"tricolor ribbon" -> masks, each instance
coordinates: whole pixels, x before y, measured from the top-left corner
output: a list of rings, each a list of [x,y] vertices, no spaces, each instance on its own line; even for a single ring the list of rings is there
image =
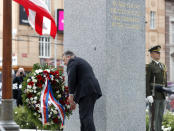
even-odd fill
[[[48,81],[46,78],[45,85],[42,91],[40,100],[41,102],[41,107],[42,119],[42,123],[45,124],[48,122],[48,101],[49,101],[55,106],[58,111],[59,112],[62,123],[62,127],[64,125],[65,113],[63,106],[54,98],[50,82],[49,83],[49,79]]]

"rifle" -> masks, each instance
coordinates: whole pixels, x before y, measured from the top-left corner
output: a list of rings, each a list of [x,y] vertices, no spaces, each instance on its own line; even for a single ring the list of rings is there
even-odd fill
[[[152,97],[156,96],[155,95],[155,85],[156,79],[154,75],[153,85],[151,86],[153,87],[152,92]]]
[[[149,108],[150,106],[151,115],[151,119],[150,123],[151,121],[150,126],[151,124],[150,129],[151,127],[150,131],[156,131],[154,129],[154,117],[155,111],[154,113],[155,110],[154,103],[148,103],[150,104]],[[153,87],[152,90],[152,97],[156,96],[155,95],[155,85],[156,79],[154,75],[153,85],[151,86]],[[151,130],[151,129],[152,129],[153,130]]]
[[[174,87],[173,89],[174,86],[172,86],[164,87],[166,86],[162,84],[158,84],[152,83],[151,85],[156,88],[154,89],[160,92],[165,92],[169,94],[174,94]]]

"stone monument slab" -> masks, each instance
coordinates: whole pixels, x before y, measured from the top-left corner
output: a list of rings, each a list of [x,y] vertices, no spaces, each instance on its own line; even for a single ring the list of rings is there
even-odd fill
[[[145,131],[145,1],[143,0],[80,0],[65,0],[65,15],[64,46],[65,50],[72,50],[76,55],[85,59],[92,65],[95,73],[100,83],[102,89],[103,95],[97,102],[95,107],[94,118],[97,131]],[[65,123],[65,131],[80,131],[80,124],[77,110],[71,118]]]

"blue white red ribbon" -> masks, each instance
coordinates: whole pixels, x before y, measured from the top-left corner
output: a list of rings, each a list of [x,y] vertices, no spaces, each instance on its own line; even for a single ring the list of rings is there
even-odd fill
[[[48,101],[49,101],[55,106],[58,111],[62,122],[62,126],[64,125],[65,113],[63,106],[54,98],[50,82],[48,82],[50,81],[46,79],[44,88],[43,89],[41,95],[41,100],[40,98],[41,103],[41,107],[42,119],[42,123],[45,124],[48,122]]]

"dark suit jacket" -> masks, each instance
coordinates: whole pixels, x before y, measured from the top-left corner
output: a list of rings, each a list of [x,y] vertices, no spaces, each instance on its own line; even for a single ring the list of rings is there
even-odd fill
[[[161,84],[167,87],[167,79],[166,68],[164,64],[160,63],[162,66],[162,68],[160,68],[160,67],[156,62],[152,60],[152,62],[146,65],[146,97],[149,96],[153,95],[152,94],[152,90],[153,88],[152,83],[154,83],[154,76],[155,78],[155,84]],[[155,94],[154,98],[157,99],[165,99],[166,94],[164,92],[160,92],[156,90],[155,89]]]
[[[95,76],[91,66],[90,66],[88,62],[81,58],[77,57],[74,58],[69,60],[67,67],[68,81],[68,85],[70,90],[70,94],[74,94],[74,98],[75,102],[79,103],[80,98],[87,96],[89,96],[93,94],[96,94],[96,97],[99,98],[102,94],[98,81]]]

